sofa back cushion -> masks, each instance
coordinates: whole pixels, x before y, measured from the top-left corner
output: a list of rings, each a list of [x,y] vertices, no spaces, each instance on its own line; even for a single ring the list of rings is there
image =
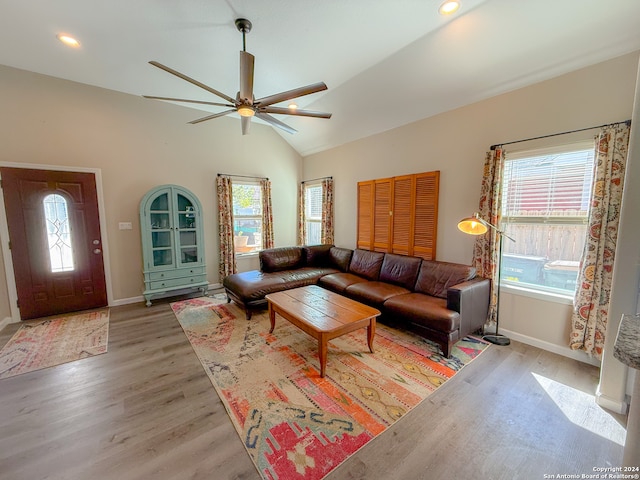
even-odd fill
[[[353,250],[345,248],[339,247],[332,247],[329,252],[329,266],[337,268],[343,272],[347,272],[352,258]]]
[[[379,277],[379,281],[394,284],[413,291],[422,260],[421,258],[409,256],[387,253],[384,257]]]
[[[313,267],[326,267],[330,265],[329,253],[333,245],[328,244],[324,245],[302,246],[306,263],[306,266]]]
[[[263,250],[259,252],[260,267],[261,272],[274,272],[303,267],[305,263],[304,253],[301,247],[281,247],[277,248],[273,248]]]
[[[360,276],[369,280],[377,281],[378,279],[385,254],[380,252],[374,252],[360,249],[356,249],[353,253],[349,267],[349,272]]]
[[[415,287],[416,292],[423,293],[441,298],[447,298],[447,289],[452,286],[474,278],[476,274],[476,269],[470,266],[454,263],[427,260],[423,260],[418,276]]]

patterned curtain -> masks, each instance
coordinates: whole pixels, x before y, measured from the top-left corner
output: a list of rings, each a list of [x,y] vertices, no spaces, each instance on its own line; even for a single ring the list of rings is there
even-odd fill
[[[227,276],[236,272],[236,264],[234,248],[233,217],[232,183],[230,177],[218,175],[217,180],[218,215],[219,221],[219,242],[220,246],[219,267],[219,278],[221,282]]]
[[[502,177],[504,166],[504,152],[500,146],[486,154],[478,213],[481,218],[500,228],[500,209],[502,182]],[[497,318],[497,290],[498,286],[494,280],[498,277],[500,262],[498,244],[499,240],[497,232],[490,227],[486,234],[476,236],[474,247],[473,265],[476,269],[479,276],[492,279],[491,296],[487,323],[495,323]]]
[[[297,245],[304,245],[306,238],[305,205],[305,186],[304,182],[300,182],[298,189],[298,212],[297,235]]]
[[[630,128],[626,123],[613,126],[605,127],[596,138],[595,165],[593,188],[588,223],[587,236],[581,261],[572,317],[572,330],[570,336],[570,347],[575,350],[579,349],[600,359],[603,351],[608,315],[613,268],[628,146]]]
[[[334,187],[332,178],[327,178],[322,181],[322,204],[321,227],[321,244],[334,244]]]
[[[271,182],[267,179],[260,180],[260,185],[262,193],[262,221],[263,225],[262,236],[262,249],[273,248],[274,244],[273,223],[271,193]]]

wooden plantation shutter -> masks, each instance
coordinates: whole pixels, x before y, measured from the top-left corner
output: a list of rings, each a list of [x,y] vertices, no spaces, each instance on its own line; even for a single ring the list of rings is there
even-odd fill
[[[375,251],[385,252],[389,250],[390,238],[391,216],[391,200],[392,188],[391,179],[374,180],[374,226],[373,249]]]
[[[358,216],[357,247],[363,249],[417,256],[427,259],[435,259],[436,251],[438,201],[439,187],[439,171],[366,181],[358,183]]]
[[[415,227],[415,231],[413,239],[413,251],[412,255],[428,259],[435,259],[437,231],[438,194],[439,190],[439,172],[430,172],[416,175],[416,181],[415,196],[416,200],[414,212]]]
[[[393,181],[392,237],[390,252],[400,254],[409,255],[411,240],[413,236],[412,207],[415,203],[415,175],[405,175],[407,176],[395,177]]]
[[[374,181],[358,182],[357,197],[358,195],[357,206],[358,214],[357,237],[357,248],[371,250],[372,246],[373,228],[373,195]]]

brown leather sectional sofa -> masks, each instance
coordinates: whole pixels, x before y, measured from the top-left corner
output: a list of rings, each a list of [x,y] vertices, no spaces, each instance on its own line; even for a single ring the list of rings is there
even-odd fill
[[[420,258],[358,249],[354,250],[327,245],[274,248],[260,251],[260,270],[239,273],[228,276],[222,281],[229,299],[243,306],[248,320],[252,310],[266,307],[265,295],[282,290],[315,284],[379,309],[382,313],[381,320],[412,331],[439,344],[445,357],[450,357],[452,345],[463,337],[480,329],[487,318],[490,290],[490,280],[476,276],[474,267],[453,263],[424,260]]]

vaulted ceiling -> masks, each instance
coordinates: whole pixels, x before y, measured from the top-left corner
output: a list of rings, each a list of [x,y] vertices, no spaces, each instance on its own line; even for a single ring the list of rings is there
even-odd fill
[[[234,98],[239,86],[239,53],[243,40],[233,21],[242,16],[254,24],[246,39],[246,50],[256,56],[254,92],[258,98],[323,80],[329,89],[297,100],[300,108],[334,113],[330,120],[277,115],[278,119],[298,130],[297,134],[280,133],[302,156],[343,144],[640,49],[640,0],[461,0],[461,9],[450,17],[437,14],[441,0],[111,0],[102,2],[86,0],[0,0],[0,64],[135,95],[153,95],[219,102],[216,96],[147,64],[153,59]],[[55,39],[58,33],[74,35],[81,43],[80,48],[70,49]],[[216,127],[217,118],[192,127],[205,132]],[[222,111],[222,107],[199,107],[209,112]],[[194,110],[194,119],[207,114]]]

